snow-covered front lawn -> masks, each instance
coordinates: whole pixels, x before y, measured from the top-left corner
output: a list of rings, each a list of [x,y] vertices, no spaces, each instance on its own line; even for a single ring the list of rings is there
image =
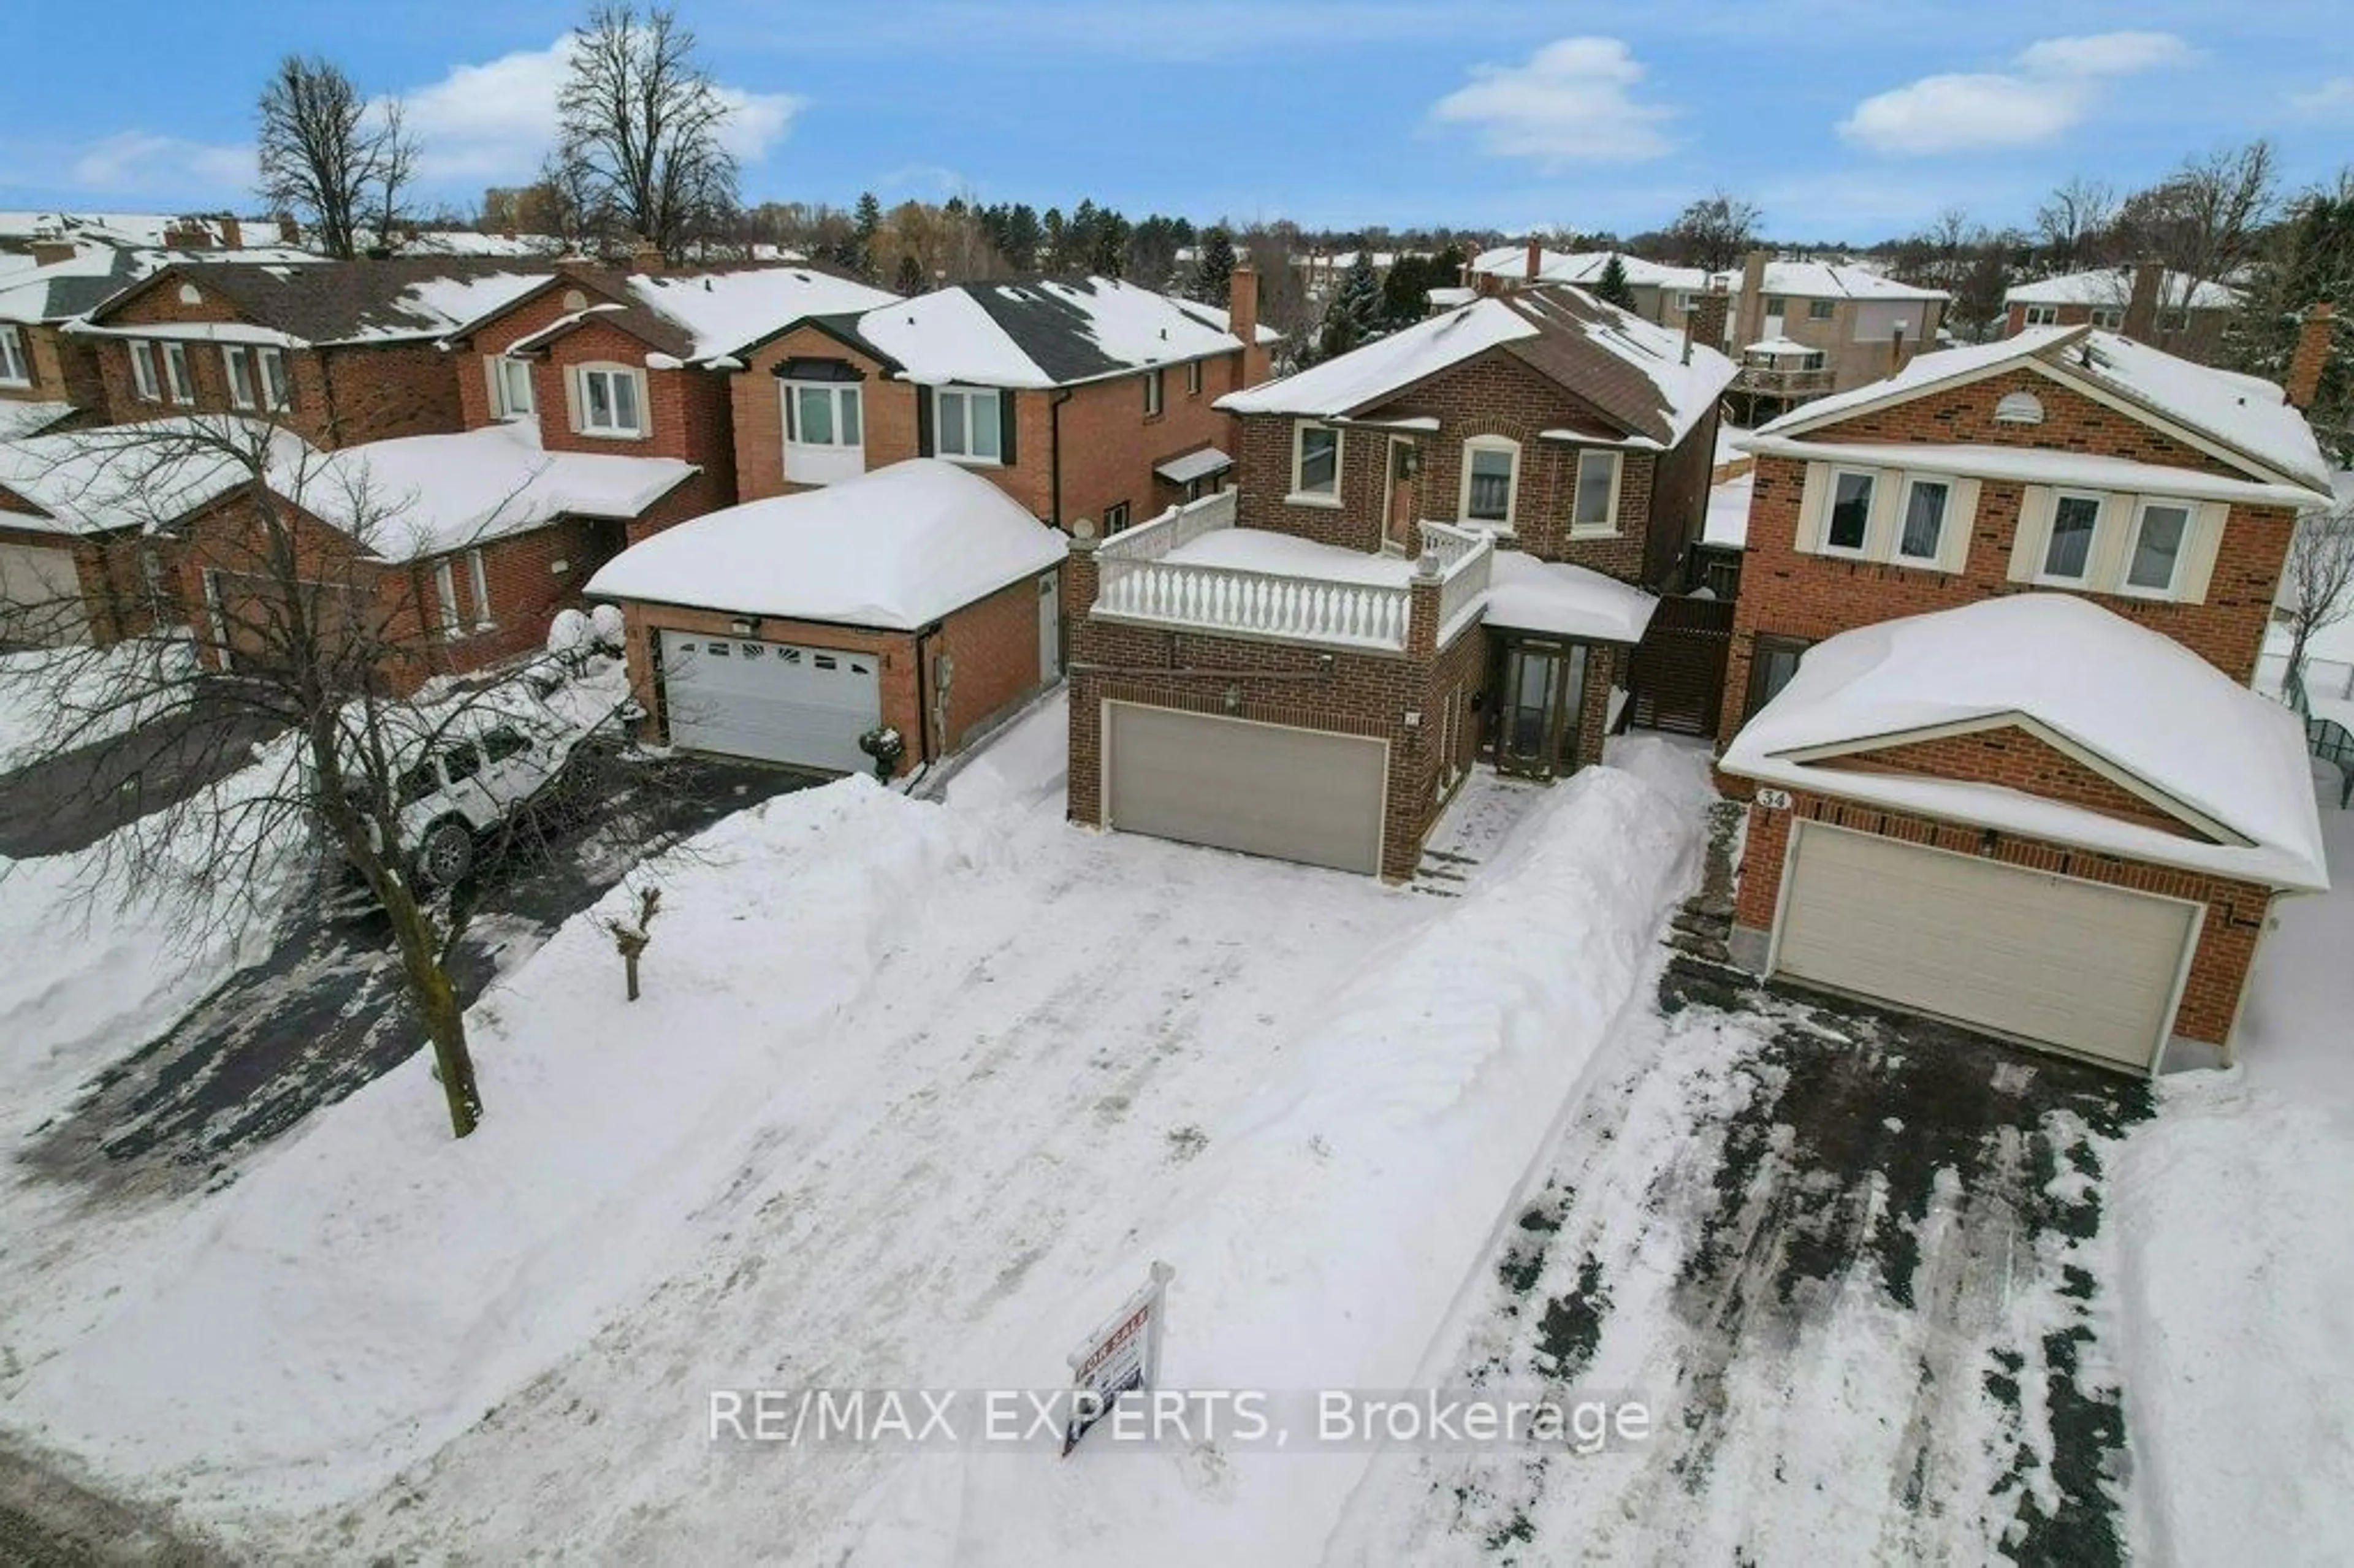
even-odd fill
[[[1046,1452],[997,1457],[732,1449],[707,1442],[706,1391],[774,1386],[1055,1386],[1075,1341],[1161,1257],[1176,1266],[1167,1373],[1173,1382],[1403,1384],[1500,1221],[1543,1134],[1624,1002],[1691,866],[1697,823],[1686,806],[1617,769],[1539,791],[1479,779],[1462,814],[1480,823],[1485,863],[1428,891],[1070,827],[1062,821],[1058,703],[1003,736],[933,805],[853,779],[741,812],[647,874],[663,891],[641,1003],[624,1004],[619,961],[595,916],[620,911],[624,887],[484,995],[470,1017],[489,1117],[475,1138],[452,1145],[424,1056],[302,1126],[220,1193],[124,1219],[90,1215],[76,1247],[40,1250],[6,1293],[0,1390],[9,1427],[122,1489],[270,1552],[727,1560],[867,1542],[871,1561],[1021,1559],[1023,1535],[1077,1552],[1128,1535],[1137,1509],[1165,1520],[1163,1561],[1252,1541],[1310,1552],[1336,1519],[1364,1455],[1288,1468],[1277,1455],[1240,1455],[1209,1478],[1185,1455],[1097,1465],[1089,1487]]]

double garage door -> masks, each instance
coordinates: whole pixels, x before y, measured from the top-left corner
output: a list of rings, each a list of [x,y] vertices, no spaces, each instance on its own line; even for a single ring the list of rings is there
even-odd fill
[[[1388,750],[1385,741],[1117,702],[1105,704],[1103,736],[1107,827],[1359,873],[1380,872]]]
[[[69,550],[12,543],[0,543],[0,644],[14,642],[49,645],[85,642],[90,637],[75,561]]]
[[[1774,959],[1776,971],[2141,1072],[2150,1070],[2169,1031],[2203,909],[2196,905],[1809,822],[1797,823]]]
[[[858,737],[880,723],[879,660],[873,653],[664,630],[660,633],[665,713],[671,743],[680,747],[832,771],[860,771],[873,768],[873,759],[859,749]]]

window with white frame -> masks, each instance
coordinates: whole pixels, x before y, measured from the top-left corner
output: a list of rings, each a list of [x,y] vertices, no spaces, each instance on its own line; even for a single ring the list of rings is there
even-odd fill
[[[1829,321],[1834,318],[1836,306],[1835,301],[1824,299],[1808,301],[1808,318],[1812,321]]]
[[[1480,524],[1504,533],[1512,531],[1520,444],[1499,436],[1479,436],[1465,441],[1460,515],[1463,522]]]
[[[1617,532],[1617,505],[1621,457],[1617,451],[1588,450],[1581,452],[1577,458],[1571,526],[1573,534],[1588,535],[1612,534]]]
[[[1204,362],[1198,359],[1188,361],[1186,367],[1186,389],[1188,397],[1198,397],[1204,389]]]
[[[1826,551],[1861,555],[1866,547],[1877,477],[1869,471],[1839,471],[1834,473],[1832,495],[1823,537]]]
[[[1000,393],[995,389],[943,387],[935,392],[935,447],[939,456],[970,462],[1002,462],[1002,438]]]
[[[193,378],[185,345],[177,342],[165,342],[163,345],[163,356],[172,402],[180,405],[193,405],[196,400]]]
[[[20,333],[15,325],[0,325],[0,385],[23,387],[31,385],[30,370]]]
[[[636,437],[643,434],[642,401],[637,374],[624,366],[582,366],[578,371],[580,428],[584,433],[617,437]]]
[[[2123,326],[2124,312],[2120,307],[2097,307],[2091,312],[2091,323],[2096,328],[2113,331],[2120,330]]]
[[[796,445],[857,449],[863,446],[863,410],[861,388],[857,384],[832,382],[789,382],[785,384],[788,441]]]
[[[2146,498],[2138,506],[2124,584],[2125,592],[2155,595],[2169,595],[2175,588],[2192,515],[2190,503]]]
[[[2031,326],[2055,324],[2057,320],[2057,306],[2050,304],[2031,304],[2024,305],[2024,324]]]
[[[1295,444],[1291,498],[1339,503],[1341,432],[1333,427],[1312,421],[1299,421],[1295,427]]]
[[[231,344],[223,346],[222,354],[227,383],[232,407],[239,409],[251,409],[258,404],[250,355],[245,346]]]
[[[2062,493],[2055,497],[2050,530],[2039,574],[2041,581],[2083,585],[2088,575],[2102,510],[2102,500],[2094,494]]]
[[[1104,510],[1102,533],[1107,536],[1120,533],[1130,525],[1131,510],[1129,502],[1123,501],[1108,505]]]
[[[483,551],[476,547],[465,553],[476,630],[487,630],[493,627],[489,584]]]
[[[535,402],[531,361],[500,355],[492,358],[493,382],[497,402],[496,415],[502,418],[524,418],[535,415]]]
[[[1144,414],[1147,418],[1158,417],[1163,412],[1165,398],[1165,373],[1162,367],[1155,366],[1146,372],[1143,377]]]
[[[153,403],[161,401],[161,389],[157,376],[153,345],[145,341],[134,340],[127,344],[136,395],[141,400]]]
[[[450,560],[445,557],[436,562],[433,570],[433,578],[439,613],[439,623],[444,639],[455,640],[464,635],[464,629],[460,618],[454,576]]]
[[[260,388],[267,407],[273,410],[284,410],[291,406],[291,381],[283,350],[274,346],[261,346],[255,352],[260,380]]]
[[[1952,489],[1950,482],[1939,479],[1916,478],[1907,481],[1896,549],[1898,559],[1934,564],[1938,560]]]

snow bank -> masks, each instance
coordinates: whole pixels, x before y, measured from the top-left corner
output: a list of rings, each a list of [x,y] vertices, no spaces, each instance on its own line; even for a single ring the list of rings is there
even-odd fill
[[[88,1078],[159,1034],[235,969],[263,956],[274,924],[255,912],[281,906],[276,891],[224,880],[200,895],[130,896],[122,889],[119,843],[109,840],[75,853],[19,861],[0,860],[0,948],[29,960],[0,966],[0,1130],[35,1127]],[[183,810],[196,821],[225,821],[239,802],[272,793],[295,758],[291,740],[263,747],[255,765],[210,788]],[[290,842],[274,859],[285,879],[299,866],[298,846]],[[283,821],[274,828],[292,839],[299,830]],[[204,869],[191,862],[183,874]]]
[[[1132,1245],[1044,1319],[987,1320],[952,1361],[927,1369],[938,1386],[1036,1388],[1063,1381],[1062,1355],[1161,1258],[1175,1265],[1163,1381],[1172,1388],[1398,1388],[1415,1384],[1458,1291],[1484,1255],[1545,1134],[1636,985],[1667,909],[1688,878],[1698,837],[1691,816],[1627,773],[1598,768],[1554,789],[1464,901],[1405,948],[1378,955],[1290,1054],[1285,1070],[1208,1137],[1208,1150],[1135,1226]],[[1113,1454],[1096,1447],[1057,1465],[1048,1453],[999,1451],[917,1462],[876,1509],[857,1560],[891,1563],[1313,1562],[1371,1457],[1357,1454]]]
[[[2354,989],[2346,963],[2354,935],[2354,812],[2325,815],[2336,891],[2287,904],[2261,952],[2241,1036],[2242,1068],[2169,1078],[2158,1118],[2128,1139],[2115,1188],[2113,1227],[2124,1237],[2126,1410],[2137,1463],[2134,1488],[2146,1557],[2187,1563],[2348,1561],[2354,1558],[2354,1521],[2343,1501],[2354,1489],[2354,1432],[2346,1416],[2346,1391],[2354,1387],[2354,1246],[2345,1217],[2346,1193],[2354,1191],[2354,1050],[2348,1049]]]
[[[619,959],[597,918],[620,915],[635,893],[620,886],[476,1004],[469,1022],[488,1116],[476,1136],[454,1144],[423,1053],[302,1130],[210,1205],[207,1222],[176,1225],[105,1298],[58,1281],[58,1298],[102,1301],[67,1354],[37,1359],[12,1399],[17,1421],[38,1417],[38,1436],[110,1468],[300,1506],[376,1482],[481,1417],[486,1392],[513,1389],[577,1346],[673,1256],[691,1213],[743,1159],[742,1135],[795,1080],[790,1050],[862,993],[880,939],[935,874],[981,849],[986,837],[962,818],[908,801],[855,777],[742,813],[645,873],[664,893],[642,1001],[623,1014]],[[751,860],[786,897],[746,901],[741,866]]]
[[[0,773],[23,767],[56,751],[113,738],[189,698],[186,678],[196,663],[193,647],[185,633],[168,637],[128,639],[102,650],[85,647],[33,650],[0,655]]]

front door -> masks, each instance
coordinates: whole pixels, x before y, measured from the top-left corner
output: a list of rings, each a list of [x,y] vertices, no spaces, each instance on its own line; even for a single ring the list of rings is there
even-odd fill
[[[1524,641],[1505,643],[1500,653],[1492,746],[1495,765],[1500,772],[1543,779],[1574,771],[1585,760],[1576,754],[1585,693],[1586,653],[1585,645]]]
[[[1416,445],[1411,439],[1393,437],[1388,440],[1387,494],[1384,537],[1388,548],[1411,556],[1418,553],[1413,535],[1418,508]]]

